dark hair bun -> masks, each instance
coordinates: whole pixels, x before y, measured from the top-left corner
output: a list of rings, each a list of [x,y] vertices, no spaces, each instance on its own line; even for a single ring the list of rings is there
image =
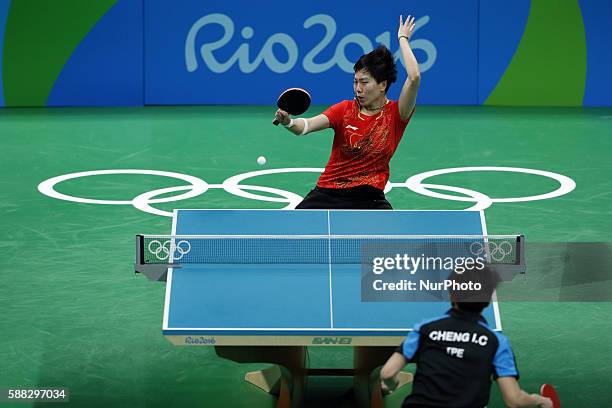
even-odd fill
[[[388,91],[390,85],[397,80],[397,69],[393,54],[391,52],[385,45],[381,44],[375,49],[369,53],[362,56],[360,58],[354,66],[354,71],[357,72],[363,69],[367,70],[377,82],[387,81],[386,91]]]

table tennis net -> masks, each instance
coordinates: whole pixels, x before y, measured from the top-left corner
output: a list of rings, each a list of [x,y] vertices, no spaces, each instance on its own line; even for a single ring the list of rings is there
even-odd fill
[[[515,265],[523,263],[523,235],[459,236],[416,236],[402,235],[386,236],[366,235],[362,236],[324,235],[285,235],[281,236],[259,235],[246,236],[168,235],[138,235],[136,252],[137,264],[145,265],[166,264],[357,264],[365,262],[374,257],[391,257],[402,256],[430,258],[481,258],[485,263]]]

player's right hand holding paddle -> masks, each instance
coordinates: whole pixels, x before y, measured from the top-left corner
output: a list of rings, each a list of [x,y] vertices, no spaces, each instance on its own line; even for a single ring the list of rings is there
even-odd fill
[[[530,394],[521,389],[515,377],[509,376],[504,377],[498,377],[497,382],[503,398],[507,406],[518,407],[534,407],[534,406],[542,408],[560,408],[560,404],[559,399],[553,387],[547,384],[543,385],[539,394],[536,393]]]
[[[282,124],[285,125],[289,124],[291,120],[290,115],[299,115],[305,112],[308,108],[310,106],[311,100],[310,94],[305,90],[301,88],[289,88],[280,95],[277,101],[278,110],[276,111],[275,118],[273,122],[274,125]]]
[[[540,389],[540,395],[549,401],[550,401],[550,405],[541,405],[542,407],[551,408],[560,408],[560,400],[558,395],[556,391],[552,385],[548,384],[543,384]]]

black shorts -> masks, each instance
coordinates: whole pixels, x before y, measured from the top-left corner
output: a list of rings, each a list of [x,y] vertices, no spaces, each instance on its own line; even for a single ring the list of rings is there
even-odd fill
[[[392,210],[392,207],[386,199],[383,191],[368,185],[354,187],[343,189],[336,189],[315,187],[295,209],[377,209]]]

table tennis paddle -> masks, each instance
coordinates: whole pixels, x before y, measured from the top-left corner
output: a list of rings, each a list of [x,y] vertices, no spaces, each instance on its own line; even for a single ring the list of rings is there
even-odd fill
[[[547,398],[551,399],[551,400],[553,404],[553,408],[560,408],[560,400],[556,391],[552,385],[548,384],[543,384],[540,389],[540,395]]]
[[[282,92],[277,101],[278,108],[292,115],[299,115],[305,112],[311,104],[311,96],[307,91],[301,88],[290,88]],[[275,119],[273,122],[274,125],[278,125],[279,121]]]

